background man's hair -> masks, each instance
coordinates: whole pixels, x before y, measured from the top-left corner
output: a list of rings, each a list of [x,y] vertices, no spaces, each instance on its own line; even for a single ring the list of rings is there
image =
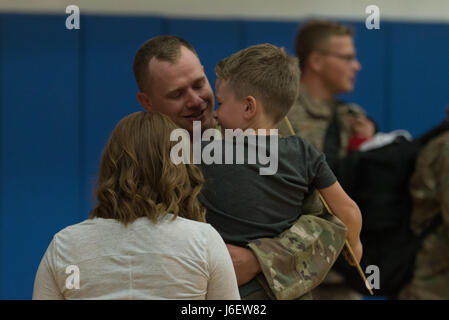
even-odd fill
[[[153,57],[159,60],[174,63],[178,60],[181,50],[180,51],[182,45],[191,51],[198,57],[198,54],[190,43],[181,37],[170,35],[162,35],[149,39],[139,48],[134,57],[133,70],[136,81],[140,91],[144,92],[148,85],[150,76],[149,63]]]
[[[296,54],[299,59],[300,67],[301,71],[303,71],[307,61],[307,59],[311,52],[318,49],[322,49],[325,42],[332,36],[353,36],[353,32],[352,29],[346,26],[335,22],[319,20],[312,20],[301,26],[296,36],[295,45]]]
[[[253,96],[263,103],[265,113],[273,119],[275,123],[279,122],[288,112],[297,97],[299,85],[299,71],[297,58],[288,55],[283,48],[280,48],[270,44],[259,44],[242,50],[222,60],[217,64],[216,69],[217,80],[224,80],[235,94],[237,98],[241,99],[247,96]]]

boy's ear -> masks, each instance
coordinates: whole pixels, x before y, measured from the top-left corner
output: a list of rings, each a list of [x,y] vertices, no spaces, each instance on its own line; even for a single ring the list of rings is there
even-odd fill
[[[245,99],[245,104],[244,117],[246,120],[250,120],[256,115],[257,107],[258,109],[257,101],[253,96],[247,96]]]
[[[147,111],[151,111],[151,109],[152,109],[150,100],[147,94],[143,92],[138,92],[137,94],[137,98],[142,107]]]

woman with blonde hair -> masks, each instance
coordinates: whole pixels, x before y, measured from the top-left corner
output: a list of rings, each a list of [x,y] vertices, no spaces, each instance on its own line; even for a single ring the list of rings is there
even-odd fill
[[[170,134],[177,126],[163,114],[149,112],[136,112],[122,119],[115,128],[103,152],[96,194],[97,203],[88,219],[78,224],[67,227],[55,235],[39,265],[34,284],[33,299],[239,299],[238,288],[231,259],[224,243],[217,231],[205,223],[205,209],[201,207],[197,197],[204,182],[201,172],[195,165],[182,164],[176,165],[170,161],[170,149],[178,142],[170,141]]]

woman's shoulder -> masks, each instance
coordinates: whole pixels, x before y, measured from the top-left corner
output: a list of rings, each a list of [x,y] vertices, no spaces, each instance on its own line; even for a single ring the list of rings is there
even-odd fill
[[[167,222],[173,223],[175,227],[180,229],[181,231],[185,231],[189,230],[192,232],[198,232],[204,235],[208,235],[209,236],[214,233],[218,233],[217,232],[210,224],[206,222],[202,222],[189,219],[178,216],[176,219],[173,219],[173,215],[170,214],[166,216],[172,218]]]
[[[55,236],[64,236],[70,234],[76,233],[81,230],[91,228],[98,223],[98,219],[87,219],[77,223],[73,224],[65,227],[56,233]],[[103,219],[101,220],[105,220],[107,219]]]
[[[117,231],[129,229],[128,230],[142,227],[149,228],[164,228],[168,223],[172,227],[181,229],[186,228],[196,230],[209,230],[213,227],[210,224],[185,218],[179,216],[175,218],[173,214],[168,213],[159,218],[157,222],[155,223],[146,217],[141,217],[126,225],[115,219],[109,219],[99,218],[87,219],[78,223],[66,227],[57,232],[55,236],[59,237],[71,235],[75,235],[81,233],[85,234],[91,232],[95,232],[104,229],[110,230],[117,229]]]
[[[98,235],[99,228],[100,229],[108,228],[110,230],[112,226],[115,229],[120,228],[120,223],[113,219],[109,219],[96,218],[92,219],[87,219],[75,224],[67,226],[59,231],[54,235],[53,240],[60,243],[68,241],[87,238],[91,235]]]

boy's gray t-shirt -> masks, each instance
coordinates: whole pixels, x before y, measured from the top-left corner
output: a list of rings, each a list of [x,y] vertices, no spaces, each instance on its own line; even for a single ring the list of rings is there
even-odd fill
[[[252,240],[267,237],[275,237],[292,226],[301,214],[301,209],[305,195],[315,188],[320,189],[328,187],[336,182],[336,178],[326,162],[324,154],[316,150],[310,143],[298,136],[283,138],[276,136],[266,136],[267,139],[278,139],[278,163],[277,172],[272,175],[260,175],[259,169],[268,165],[261,165],[258,160],[255,164],[248,164],[248,149],[254,150],[254,142],[246,138],[244,145],[245,151],[244,164],[200,164],[201,169],[206,181],[199,197],[200,201],[207,209],[206,219],[220,234],[227,243],[243,246]],[[222,143],[222,155],[224,163],[225,151],[225,143],[232,143],[235,148],[236,143],[228,140],[216,140],[210,143]],[[271,140],[267,140],[265,153],[269,156]],[[209,143],[202,143],[203,147]],[[234,149],[234,163],[236,154]]]

